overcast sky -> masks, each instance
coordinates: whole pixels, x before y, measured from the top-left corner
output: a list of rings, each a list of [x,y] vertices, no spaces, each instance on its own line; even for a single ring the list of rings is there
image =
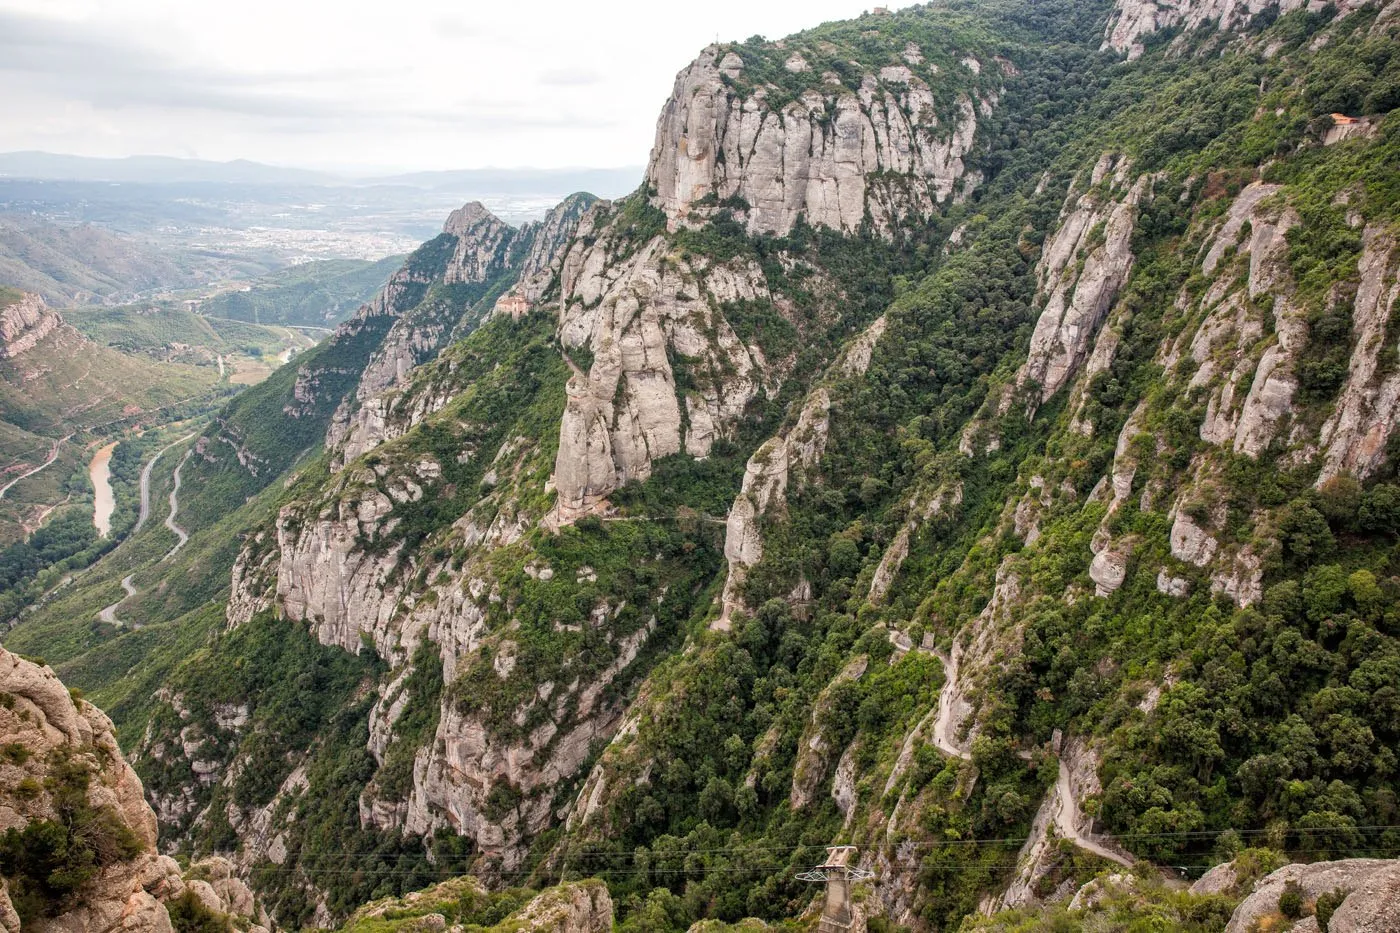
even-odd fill
[[[830,20],[854,17],[871,4],[860,0],[717,0],[684,4],[653,0],[586,2],[399,0],[0,0],[0,151],[35,149],[92,156],[155,154],[225,160],[238,158],[316,168],[399,170],[499,167],[607,167],[645,163],[658,114],[678,71],[707,43],[761,34],[773,39]]]

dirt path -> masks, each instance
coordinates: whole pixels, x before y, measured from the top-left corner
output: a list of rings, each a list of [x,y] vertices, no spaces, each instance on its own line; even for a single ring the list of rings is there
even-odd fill
[[[173,486],[169,497],[170,507],[170,512],[163,524],[179,537],[177,544],[161,559],[164,561],[175,555],[188,541],[189,534],[175,522],[179,510],[178,497],[181,485],[181,472],[185,464],[189,459],[193,451],[187,451],[185,455],[173,473]]]
[[[1120,851],[1100,843],[1079,829],[1082,819],[1072,784],[1070,765],[1061,756],[1056,784],[1050,791],[1051,799],[1048,805],[1053,810],[1053,823],[1057,833],[1092,854],[1126,867],[1131,867],[1133,863],[1131,857]],[[946,755],[964,760],[971,760],[970,753],[956,744],[955,735],[966,713],[960,691],[960,648],[955,645],[951,658],[939,652],[938,656],[945,666],[946,680],[940,692],[938,714],[934,722],[932,733],[933,744]],[[1033,838],[1027,844],[1029,848],[1037,841]],[[1020,757],[1029,757],[1027,752]]]
[[[956,715],[959,707],[966,704],[961,698],[959,674],[961,651],[955,644],[951,657],[937,653],[945,668],[945,682],[940,691],[938,713],[933,725],[933,744],[941,751],[950,756],[964,760],[971,760],[971,754],[954,743],[954,735],[962,717]]]
[[[1079,826],[1082,820],[1077,800],[1071,783],[1071,769],[1061,757],[1056,785],[1053,791],[1058,800],[1054,815],[1054,823],[1057,832],[1088,852],[1125,867],[1133,867],[1132,859],[1119,850],[1102,844],[1080,831]]]
[[[5,494],[15,485],[21,481],[42,471],[54,463],[58,456],[59,447],[72,437],[72,433],[54,442],[47,460],[42,464],[25,472],[0,488],[0,499],[4,498]]]
[[[59,502],[44,508],[32,522],[23,524],[26,541],[34,533],[41,528],[46,520],[55,510],[71,501],[71,493]]]

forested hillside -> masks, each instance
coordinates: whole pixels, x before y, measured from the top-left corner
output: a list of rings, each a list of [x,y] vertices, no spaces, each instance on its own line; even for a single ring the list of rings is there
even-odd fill
[[[333,327],[350,315],[376,291],[402,263],[403,256],[392,256],[373,262],[362,260],[321,260],[295,265],[265,276],[242,289],[224,292],[201,302],[198,311],[207,317],[263,324]]]
[[[614,203],[574,195],[540,224],[509,228],[476,204],[462,208],[328,341],[226,407],[189,449],[190,548],[166,565],[119,554],[6,636],[15,650],[38,651],[112,713],[174,853],[229,856],[280,925],[356,926],[443,914],[487,927],[544,898],[621,930],[811,928],[813,888],[797,876],[837,842],[859,846],[859,920],[868,930],[1073,929],[1092,911],[1112,929],[1221,929],[1261,876],[1286,861],[1400,855],[1395,750],[1400,738],[1400,466],[1392,433],[1399,407],[1400,7],[1390,1],[1302,5],[988,0],[940,3],[828,25],[781,40],[711,45],[677,75],[640,188]],[[112,633],[71,624],[131,571],[143,585],[141,630]],[[1230,881],[1184,889],[1214,865],[1237,857]],[[356,908],[468,873],[478,880]]]

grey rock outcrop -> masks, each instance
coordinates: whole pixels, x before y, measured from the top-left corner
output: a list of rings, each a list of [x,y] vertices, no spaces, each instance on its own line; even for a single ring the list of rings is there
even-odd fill
[[[992,97],[975,100],[968,91],[961,94],[950,126],[940,125],[930,84],[934,70],[917,66],[927,80],[902,65],[863,76],[855,89],[828,81],[780,107],[770,106],[768,89],[739,92],[745,65],[737,54],[712,45],[679,75],[659,122],[646,178],[673,227],[687,222],[690,212],[710,195],[722,201],[737,195],[750,205],[747,221],[749,232],[786,234],[801,215],[811,224],[847,231],[860,227],[868,212],[877,229],[887,230],[903,219],[925,218],[971,182],[964,161],[974,145],[979,105],[990,106]],[[789,58],[788,70],[797,73],[807,69],[801,56]],[[874,181],[875,173],[886,173],[897,181]]]
[[[488,933],[607,933],[612,929],[614,909],[607,887],[598,880],[564,883],[540,892],[521,908],[488,929]],[[490,896],[484,884],[473,876],[461,876],[406,895],[381,899],[362,906],[350,918],[348,926],[384,925],[391,930],[420,933],[447,928],[442,912],[464,903],[483,901]]]
[[[1364,248],[1358,267],[1360,279],[1353,307],[1352,325],[1355,336],[1347,377],[1333,412],[1321,429],[1319,443],[1324,458],[1319,483],[1345,472],[1364,479],[1379,467],[1400,412],[1400,373],[1381,374],[1380,359],[1387,346],[1400,344],[1400,336],[1388,327],[1400,294],[1400,282],[1395,274],[1400,255],[1391,236],[1375,228],[1368,228],[1363,236]]]
[[[1333,914],[1328,927],[1329,933],[1382,933],[1395,929],[1400,915],[1400,860],[1364,859],[1349,859],[1338,861],[1288,865],[1272,873],[1256,884],[1251,894],[1235,909],[1225,933],[1247,933],[1262,919],[1277,913],[1280,896],[1290,881],[1300,886],[1307,901],[1335,891],[1347,892],[1345,899]],[[1316,921],[1309,917],[1304,922],[1317,929]],[[1294,929],[1303,929],[1301,922]]]
[[[1093,171],[1088,186],[1092,188],[1109,180],[1109,200],[1093,189],[1077,196],[1072,190],[1055,234],[1047,241],[1037,268],[1039,291],[1046,299],[1033,333],[1027,361],[1017,375],[1017,386],[1038,385],[1040,402],[1048,399],[1070,382],[1089,353],[1093,339],[1133,267],[1131,241],[1138,205],[1149,193],[1150,177],[1144,176],[1129,184],[1130,167],[1125,158],[1105,154]]]
[[[585,214],[596,207],[605,210],[609,202],[599,202],[594,196],[584,193],[574,193],[550,210],[543,221],[522,226],[521,237],[530,245],[519,267],[517,282],[494,304],[492,314],[507,314],[517,319],[539,305],[558,274],[568,248]]]
[[[19,299],[0,308],[0,359],[15,359],[29,352],[53,332],[65,324],[60,315],[50,310],[39,295],[30,293],[21,293]]]
[[[444,224],[442,237],[451,237],[451,256],[442,268],[409,260],[359,315],[389,314],[396,319],[360,375],[354,396],[341,402],[327,431],[327,448],[334,451],[333,467],[338,468],[382,443],[404,433],[424,417],[446,404],[447,398],[406,397],[395,391],[405,386],[413,369],[432,358],[464,327],[470,328],[477,322],[464,320],[470,310],[443,298],[425,297],[425,290],[439,279],[445,284],[483,286],[509,273],[527,234],[501,222],[477,201],[453,212]]]
[[[740,491],[727,515],[724,551],[729,570],[721,597],[721,614],[712,623],[713,630],[729,630],[732,613],[745,607],[740,593],[748,570],[762,559],[763,545],[760,523],[764,516],[785,506],[788,483],[794,479],[799,486],[810,480],[824,452],[830,429],[831,394],[827,388],[819,384],[807,394],[794,422],[763,443],[748,460]],[[880,316],[851,341],[832,365],[831,373],[857,379],[867,371],[875,345],[886,329],[886,317]],[[904,555],[897,555],[884,570],[892,577]]]
[[[1118,0],[1110,17],[1102,47],[1127,54],[1130,59],[1138,58],[1144,51],[1143,40],[1154,32],[1171,27],[1180,27],[1182,31],[1189,31],[1211,23],[1224,31],[1239,30],[1266,9],[1276,9],[1279,14],[1313,6],[1311,0]],[[1362,5],[1366,0],[1341,0],[1335,4],[1340,13],[1346,13]]]
[[[212,911],[252,918],[261,916],[248,889],[221,860],[196,866],[189,879],[182,878],[177,862],[156,852],[157,818],[144,797],[141,781],[121,754],[110,718],[88,702],[73,697],[51,669],[34,664],[0,648],[0,694],[8,701],[0,706],[0,735],[5,735],[10,751],[0,763],[0,832],[23,829],[35,821],[60,819],[51,780],[52,770],[61,762],[69,773],[84,772],[86,806],[104,814],[109,824],[127,834],[136,851],[129,856],[100,854],[97,874],[80,886],[58,915],[38,918],[24,928],[46,933],[171,933],[172,927],[165,903],[190,888]],[[0,881],[0,925],[9,933],[17,933],[20,923],[4,882]]]
[[[835,750],[822,725],[834,701],[834,691],[840,684],[861,678],[869,666],[867,655],[858,655],[851,659],[822,691],[813,704],[811,716],[800,742],[794,767],[789,802],[794,810],[802,810],[814,799],[817,790],[830,767],[832,754]]]
[[[626,708],[619,702],[604,696],[609,685],[629,668],[654,629],[647,625],[618,643],[613,661],[588,682],[546,693],[550,716],[520,741],[504,742],[494,736],[478,715],[463,713],[452,700],[445,700],[434,741],[420,750],[415,760],[413,787],[402,813],[396,812],[388,824],[375,819],[362,802],[361,815],[368,825],[393,825],[413,833],[429,833],[442,827],[472,837],[481,850],[508,870],[516,869],[528,851],[527,841],[549,826],[555,811],[554,790],[579,772],[599,743],[607,743],[618,730]],[[520,800],[503,816],[491,815],[490,792],[498,786],[510,787]]]
[[[1295,362],[1308,338],[1301,308],[1295,307],[1287,261],[1287,232],[1300,222],[1293,210],[1272,206],[1278,186],[1255,182],[1245,187],[1233,202],[1206,252],[1201,269],[1213,282],[1199,303],[1210,312],[1191,338],[1189,352],[1197,367],[1190,379],[1190,387],[1210,386],[1206,415],[1200,430],[1201,438],[1256,458],[1272,441],[1291,412],[1297,385]],[[1259,354],[1254,349],[1266,332],[1266,323],[1277,337]],[[1261,313],[1254,305],[1265,295],[1273,296],[1270,311]],[[1231,271],[1243,267],[1243,288],[1235,288]]]
[[[501,925],[505,928],[522,933],[609,933],[613,928],[613,905],[606,886],[597,880],[560,885],[542,892]]]
[[[613,260],[618,234],[609,229],[592,242],[580,238],[565,259],[561,275],[560,337],[566,349],[586,348],[594,358],[588,372],[576,368],[569,381],[554,478],[558,496],[558,521],[568,522],[597,508],[613,490],[632,480],[645,479],[658,458],[684,451],[695,458],[707,456],[715,440],[730,435],[748,403],[762,390],[776,391],[776,371],[758,347],[742,342],[719,309],[731,302],[770,301],[782,309],[785,299],[770,293],[761,270],[752,262],[711,263],[701,258],[670,255],[664,237],[655,237],[622,262]],[[683,360],[696,387],[683,393],[678,390],[673,360]]]
[[[520,232],[501,221],[479,202],[470,202],[450,214],[443,226],[443,233],[457,238],[451,258],[447,264],[442,277],[447,284],[471,284],[489,281],[506,271],[510,264],[510,249],[517,242]]]

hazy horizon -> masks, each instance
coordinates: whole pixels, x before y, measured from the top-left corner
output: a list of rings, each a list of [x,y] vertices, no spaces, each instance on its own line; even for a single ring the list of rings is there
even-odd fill
[[[562,176],[634,173],[639,183],[646,163],[589,166],[583,165],[544,167],[533,165],[490,165],[466,168],[424,169],[404,169],[387,166],[344,164],[302,164],[259,160],[240,157],[220,160],[142,152],[119,156],[90,156],[77,153],[30,149],[0,151],[0,178],[27,178],[43,180],[108,180],[96,174],[75,175],[57,168],[65,163],[92,168],[98,166],[179,165],[230,168],[244,166],[294,174],[317,175],[343,182],[369,183],[409,179],[419,176],[480,175],[557,177]],[[13,163],[28,164],[50,163],[44,171],[8,170]]]
[[[741,0],[715,0],[702,16],[632,0],[582,5],[553,1],[477,7],[466,13],[450,0],[406,0],[391,11],[352,9],[323,0],[249,0],[236,8],[163,0],[0,0],[0,71],[8,91],[0,101],[0,153],[37,152],[105,159],[157,156],[219,162],[245,160],[268,165],[358,176],[453,170],[559,170],[612,169],[644,164],[651,148],[656,118],[677,74],[706,44],[760,34],[773,38],[859,14],[871,5],[857,0],[785,0],[756,7]]]

